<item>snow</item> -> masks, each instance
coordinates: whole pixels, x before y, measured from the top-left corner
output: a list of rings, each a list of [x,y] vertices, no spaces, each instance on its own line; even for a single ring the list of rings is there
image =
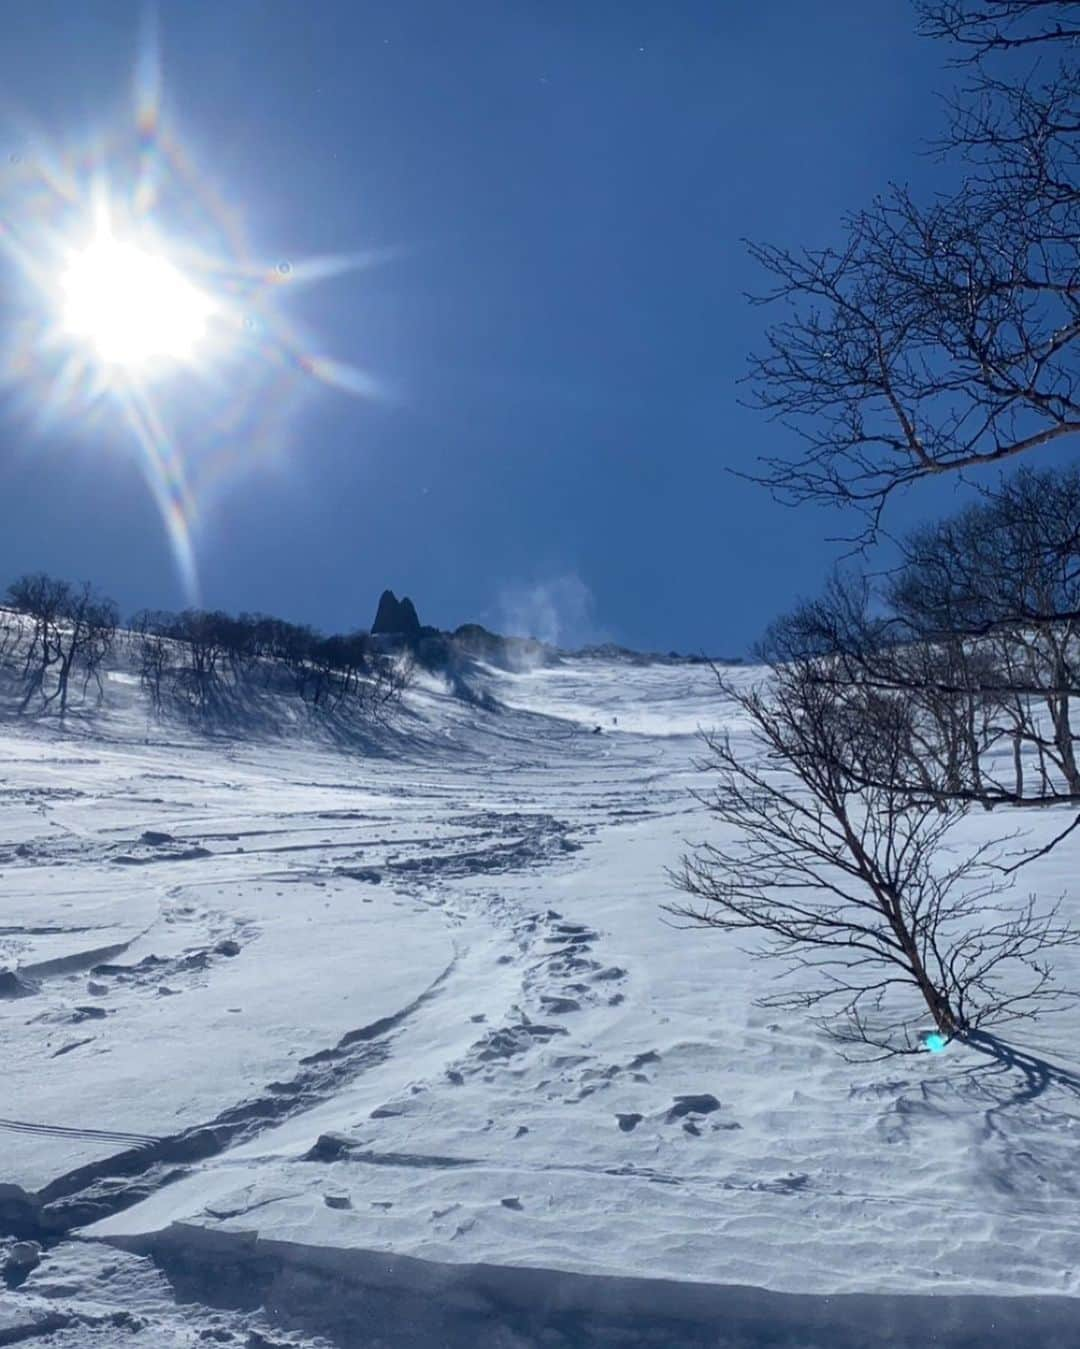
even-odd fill
[[[81,1226],[80,1237],[146,1251],[232,1241],[301,1261],[394,1260],[404,1269],[546,1271],[646,1287],[642,1280],[828,1299],[852,1294],[1072,1298],[1079,1294],[1080,1014],[1074,1011],[1014,1030],[1009,1042],[1032,1058],[1015,1068],[968,1047],[878,1063],[850,1064],[806,1021],[753,1006],[773,972],[719,934],[681,931],[662,920],[670,866],[713,826],[690,790],[707,785],[696,728],[720,725],[745,738],[706,666],[586,657],[515,674],[485,668],[479,675],[498,710],[462,703],[430,678],[416,684],[401,723],[357,754],[298,724],[285,736],[206,737],[179,725],[150,723],[136,685],[110,679],[106,707],[69,734],[9,721],[0,732],[0,961],[17,970],[25,995],[0,1001],[6,1075],[0,1115],[0,1179],[35,1203],[80,1196],[77,1167],[109,1182],[112,1156],[149,1147],[142,1201]],[[1027,870],[1023,885],[1076,907],[1072,840]],[[972,840],[1017,827],[998,811],[964,824]],[[1056,961],[1068,984],[1080,987],[1080,958],[1067,950]],[[1036,841],[1055,829],[1051,817],[1020,822]],[[159,1184],[163,1166],[176,1162],[185,1174]]]

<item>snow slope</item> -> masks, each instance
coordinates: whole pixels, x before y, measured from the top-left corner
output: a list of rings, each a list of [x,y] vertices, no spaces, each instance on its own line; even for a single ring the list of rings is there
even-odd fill
[[[945,1054],[855,1066],[798,1017],[758,1011],[752,1001],[771,973],[720,935],[679,931],[662,921],[667,866],[713,826],[689,792],[706,784],[695,729],[720,724],[745,737],[705,666],[578,658],[524,673],[483,672],[500,711],[463,704],[430,680],[413,689],[403,724],[357,755],[297,729],[285,738],[214,738],[150,724],[135,687],[112,680],[106,709],[74,735],[8,722],[0,733],[0,960],[18,973],[18,995],[0,1001],[5,1073],[0,1118],[0,1204],[28,1231],[50,1226],[154,1255],[176,1281],[241,1302],[248,1284],[295,1322],[345,1343],[369,1343],[345,1313],[351,1288],[381,1288],[386,1307],[423,1285],[430,1305],[510,1309],[504,1323],[552,1306],[550,1336],[505,1343],[581,1343],[564,1326],[608,1317],[615,1343],[634,1343],[627,1319],[669,1327],[650,1342],[723,1343],[927,1343],[927,1326],[953,1325],[956,1343],[1015,1343],[1080,1344],[1080,1170],[1080,1014],[1070,1012],[1019,1033],[1013,1065],[955,1045]],[[1075,902],[1071,841],[1025,874],[1025,886]],[[429,1315],[413,1341],[399,1328],[385,1343],[458,1342]],[[970,820],[972,837],[1003,830],[998,813]],[[1080,959],[1067,951],[1056,963],[1080,988]],[[779,1324],[803,1339],[762,1338]],[[1022,822],[1050,836],[1052,818]]]

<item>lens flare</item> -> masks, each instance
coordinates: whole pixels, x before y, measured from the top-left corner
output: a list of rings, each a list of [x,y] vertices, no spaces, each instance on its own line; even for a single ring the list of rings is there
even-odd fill
[[[125,123],[80,144],[57,148],[37,135],[0,170],[0,254],[7,262],[8,344],[0,352],[0,373],[9,405],[37,432],[54,434],[60,424],[93,441],[97,452],[112,452],[119,441],[133,451],[161,518],[187,602],[198,604],[197,541],[219,497],[246,474],[281,470],[288,461],[290,426],[309,391],[332,389],[355,397],[382,398],[386,392],[373,376],[331,356],[285,312],[295,290],[372,266],[391,254],[366,252],[268,262],[251,247],[239,217],[178,137],[165,114],[160,58],[151,30],[146,30],[135,61],[133,116]]]
[[[205,331],[214,303],[186,280],[170,262],[106,235],[75,257],[61,279],[64,294],[63,325],[68,334],[91,341],[101,359],[110,364],[136,366],[162,357],[182,362],[190,360]]]

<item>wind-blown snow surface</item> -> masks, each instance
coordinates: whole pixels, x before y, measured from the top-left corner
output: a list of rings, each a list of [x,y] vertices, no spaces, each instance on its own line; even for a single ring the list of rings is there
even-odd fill
[[[150,722],[135,686],[113,678],[101,716],[70,734],[9,722],[0,734],[0,966],[11,969],[1,1005],[0,1202],[27,1233],[49,1226],[147,1253],[202,1299],[243,1303],[247,1283],[287,1320],[326,1331],[338,1344],[455,1343],[452,1306],[476,1343],[587,1344],[590,1316],[606,1317],[606,1343],[636,1343],[631,1323],[665,1344],[923,1344],[943,1325],[941,1344],[1080,1344],[1080,1254],[1080,1016],[1071,1012],[1017,1032],[1011,1043],[1031,1057],[1013,1066],[970,1049],[854,1066],[805,1021],[753,1007],[771,972],[720,934],[679,931],[662,921],[669,866],[713,825],[690,791],[707,785],[695,729],[722,724],[745,736],[701,665],[571,659],[526,673],[485,672],[500,711],[467,705],[432,683],[411,690],[402,724],[357,755],[297,731],[285,740],[214,738]],[[1024,874],[1024,888],[1074,901],[1071,841]],[[9,1298],[48,1299],[65,1246]],[[379,1340],[347,1308],[350,1285],[383,1310]],[[425,1319],[387,1331],[410,1289],[427,1297]],[[997,811],[965,826],[980,839],[1014,826]],[[1066,983],[1080,988],[1078,957],[1065,951],[1057,962]],[[1061,818],[1021,822],[1049,837]],[[511,1309],[483,1339],[494,1306]]]

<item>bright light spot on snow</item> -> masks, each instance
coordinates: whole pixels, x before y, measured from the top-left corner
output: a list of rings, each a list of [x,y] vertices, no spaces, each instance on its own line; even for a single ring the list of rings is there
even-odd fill
[[[100,358],[108,363],[132,367],[162,357],[180,361],[189,360],[204,333],[214,306],[211,300],[186,280],[169,261],[104,234],[73,260],[62,277],[64,330],[69,334],[91,342]]]

